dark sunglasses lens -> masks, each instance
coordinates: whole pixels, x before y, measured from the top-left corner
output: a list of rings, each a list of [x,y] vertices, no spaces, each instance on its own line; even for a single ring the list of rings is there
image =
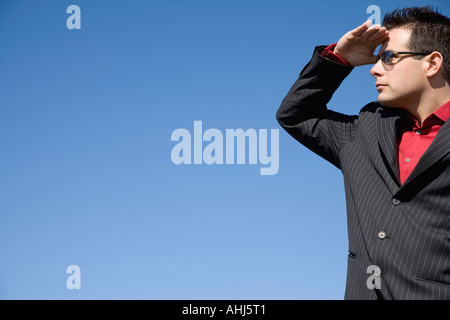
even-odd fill
[[[384,51],[381,55],[381,58],[384,63],[388,64],[390,61],[392,57],[392,52],[388,50]]]

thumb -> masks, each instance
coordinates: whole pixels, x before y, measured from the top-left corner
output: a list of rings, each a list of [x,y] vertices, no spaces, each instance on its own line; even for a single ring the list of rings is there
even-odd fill
[[[369,59],[368,64],[373,64],[377,63],[378,59],[378,56],[376,55],[372,55]]]

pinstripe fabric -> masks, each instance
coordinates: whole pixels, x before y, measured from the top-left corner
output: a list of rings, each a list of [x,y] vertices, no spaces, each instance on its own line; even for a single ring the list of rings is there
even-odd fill
[[[283,101],[277,113],[277,120],[286,131],[301,143],[342,170],[346,194],[349,252],[345,299],[450,299],[450,123],[446,122],[411,174],[402,186],[399,181],[398,154],[398,138],[403,126],[407,125],[409,120],[404,110],[383,107],[377,102],[370,103],[360,110],[359,115],[351,116],[328,110],[326,106],[335,91],[352,69],[322,58],[319,53],[324,47],[316,48],[312,59],[303,70]],[[370,274],[365,272],[370,265],[377,265],[381,270],[381,289],[368,289],[366,282]],[[377,236],[383,230],[387,236],[383,239]]]

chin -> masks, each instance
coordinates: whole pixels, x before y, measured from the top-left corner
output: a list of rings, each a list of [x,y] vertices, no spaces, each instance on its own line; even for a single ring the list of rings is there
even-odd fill
[[[402,108],[402,106],[401,102],[397,99],[390,97],[392,98],[387,97],[381,93],[380,92],[378,99],[378,101],[382,106],[396,108]]]

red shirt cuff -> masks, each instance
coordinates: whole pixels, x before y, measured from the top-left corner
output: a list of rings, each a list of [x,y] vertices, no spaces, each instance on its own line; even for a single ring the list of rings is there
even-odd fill
[[[334,62],[342,64],[347,66],[351,66],[349,63],[339,56],[334,53],[333,51],[337,44],[338,43],[333,43],[335,44],[330,45],[324,49],[321,53],[321,56],[330,60]]]

